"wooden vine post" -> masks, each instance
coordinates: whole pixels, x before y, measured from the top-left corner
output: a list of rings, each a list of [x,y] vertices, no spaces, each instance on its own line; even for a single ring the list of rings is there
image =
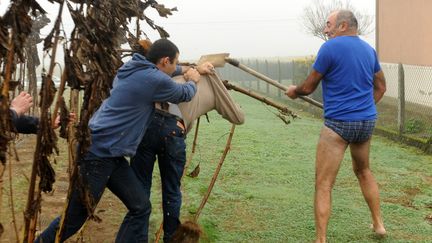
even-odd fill
[[[202,200],[200,205],[196,212],[194,217],[194,221],[197,222],[198,219],[202,211],[202,210],[207,202],[210,195],[215,184],[217,178],[221,169],[227,154],[231,148],[231,144],[232,138],[234,134],[235,129],[235,125],[233,123],[232,125],[229,136],[227,140],[226,146],[221,158],[211,180],[210,184],[205,195]]]
[[[6,168],[7,154],[7,144],[11,138],[10,133],[10,128],[9,110],[9,82],[11,78],[12,67],[14,59],[14,48],[13,37],[14,33],[12,29],[9,35],[9,39],[10,41],[8,47],[9,49],[7,57],[6,70],[5,74],[5,78],[2,84],[1,97],[2,100],[1,105],[1,110],[7,114],[9,114],[2,118],[2,127],[6,136],[1,138],[7,140],[2,142],[2,153],[2,157],[0,163],[0,210],[2,205],[1,203],[3,187],[3,176]],[[2,224],[0,224],[0,237],[4,230]],[[0,215],[1,217],[1,210]]]
[[[48,97],[52,83],[52,75],[55,64],[55,59],[59,38],[61,15],[63,10],[64,2],[62,2],[59,7],[59,11],[55,25],[55,33],[52,50],[52,56],[47,76],[43,84],[43,89],[41,92],[40,119],[40,123],[37,135],[37,139],[31,176],[27,202],[24,218],[25,223],[24,226],[24,231],[23,242],[33,242],[35,238],[36,226],[39,207],[40,209],[41,193],[41,181],[39,178],[39,187],[36,191],[36,183],[38,172],[40,169],[41,163],[49,163],[47,156],[49,156],[53,148],[47,148],[52,145],[47,144],[49,139],[45,137],[44,130],[43,128],[52,129],[51,119],[49,117],[48,110],[53,100]]]

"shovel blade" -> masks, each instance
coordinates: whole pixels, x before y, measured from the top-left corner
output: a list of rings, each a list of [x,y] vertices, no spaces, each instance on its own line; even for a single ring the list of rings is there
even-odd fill
[[[210,54],[201,56],[201,57],[198,62],[197,65],[199,65],[205,62],[209,62],[213,64],[214,67],[224,67],[225,63],[226,63],[225,58],[229,56],[229,53],[219,53],[217,54]]]

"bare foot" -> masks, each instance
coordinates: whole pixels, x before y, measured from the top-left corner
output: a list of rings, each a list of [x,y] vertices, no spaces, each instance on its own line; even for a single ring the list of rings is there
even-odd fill
[[[384,227],[385,226],[380,225],[382,226],[376,226],[372,224],[371,223],[370,227],[374,232],[377,236],[381,237],[385,237],[386,235],[386,231]]]

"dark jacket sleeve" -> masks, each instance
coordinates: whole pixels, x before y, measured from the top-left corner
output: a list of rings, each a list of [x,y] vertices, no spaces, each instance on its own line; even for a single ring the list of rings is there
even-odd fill
[[[18,133],[29,134],[36,134],[38,129],[39,119],[36,117],[28,116],[24,115],[22,116],[18,116],[16,112],[14,110],[10,110],[11,114],[12,122],[16,129]]]

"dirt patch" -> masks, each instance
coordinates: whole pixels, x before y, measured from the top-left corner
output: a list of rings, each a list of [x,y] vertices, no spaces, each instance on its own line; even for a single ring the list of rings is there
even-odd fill
[[[126,212],[126,208],[122,204],[113,194],[106,190],[97,208],[98,215],[102,220],[101,224],[92,221],[88,221],[82,232],[71,238],[68,242],[75,242],[79,237],[86,242],[114,242],[115,237],[121,223]],[[23,136],[17,144],[18,155],[20,160],[12,162],[12,171],[14,208],[18,233],[21,238],[23,225],[23,213],[27,200],[28,187],[34,153],[35,135]],[[64,208],[69,182],[69,178],[67,170],[68,163],[67,146],[62,138],[59,142],[60,155],[56,158],[57,164],[53,165],[56,172],[56,181],[53,187],[53,192],[42,194],[42,203],[37,225],[37,234],[46,228],[53,219],[61,214]],[[2,201],[0,202],[1,210],[0,222],[4,228],[4,233],[0,239],[0,243],[12,242],[16,242],[15,235],[12,223],[12,213],[10,201],[9,178],[8,167],[3,178],[3,192]]]
[[[405,193],[397,197],[387,198],[382,201],[396,204],[399,204],[405,207],[408,207],[416,209],[416,208],[413,204],[413,200],[417,194],[421,192],[422,191],[418,188],[408,188],[401,190]]]
[[[428,223],[432,225],[432,214],[431,214],[427,216],[426,215],[425,219]]]

